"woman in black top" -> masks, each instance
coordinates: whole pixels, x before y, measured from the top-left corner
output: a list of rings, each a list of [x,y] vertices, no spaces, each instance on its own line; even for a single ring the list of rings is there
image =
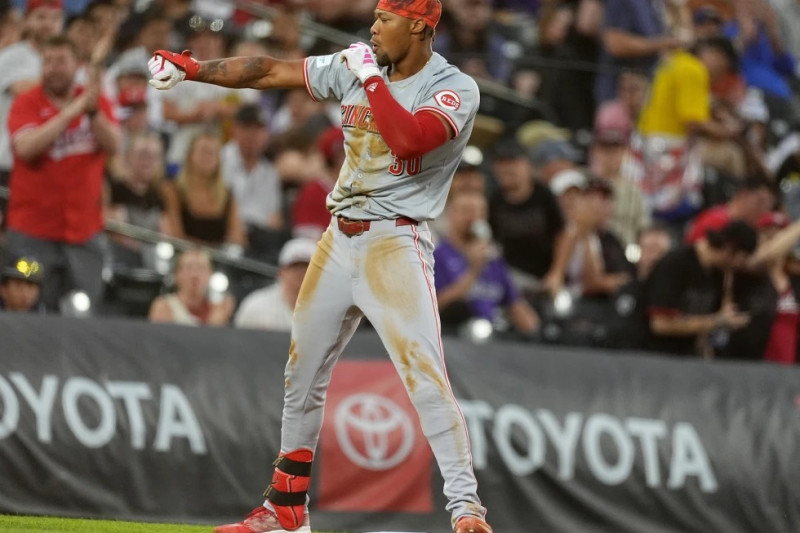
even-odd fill
[[[247,245],[243,226],[239,218],[237,204],[224,182],[220,169],[220,141],[214,134],[203,133],[194,138],[190,144],[184,164],[175,182],[166,183],[163,189],[163,193],[170,235],[208,245],[217,246],[226,244]]]

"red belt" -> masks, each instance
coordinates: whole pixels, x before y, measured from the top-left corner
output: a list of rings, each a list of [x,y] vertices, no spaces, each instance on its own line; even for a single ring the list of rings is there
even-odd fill
[[[341,217],[337,217],[337,222],[339,230],[349,237],[360,235],[369,230],[372,222],[368,220],[352,220]],[[408,217],[400,217],[395,220],[395,226],[417,225],[418,222]]]

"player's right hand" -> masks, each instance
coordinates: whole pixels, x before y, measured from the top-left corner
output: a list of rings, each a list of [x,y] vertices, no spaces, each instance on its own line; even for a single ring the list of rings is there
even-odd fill
[[[377,64],[377,61],[369,45],[361,42],[357,42],[352,45],[341,53],[341,61],[345,62],[348,69],[360,80],[363,85],[368,79],[375,76],[380,77],[381,72]]]
[[[150,85],[157,89],[164,90],[169,89],[185,79],[193,79],[199,69],[199,63],[191,57],[191,53],[187,50],[180,54],[164,50],[157,50],[149,61],[148,64],[153,79],[149,80]]]

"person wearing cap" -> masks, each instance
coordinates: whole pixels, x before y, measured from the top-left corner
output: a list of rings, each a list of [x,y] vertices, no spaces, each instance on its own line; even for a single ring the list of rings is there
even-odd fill
[[[6,265],[0,273],[0,310],[5,311],[28,312],[37,310],[42,311],[41,306],[37,306],[41,291],[41,284],[44,273],[42,265],[32,257],[22,256],[15,258]]]
[[[263,155],[270,140],[270,134],[263,111],[258,104],[243,104],[234,115],[231,140],[222,147],[221,154],[221,166],[224,179],[237,201],[239,216],[248,234],[248,241],[253,245],[259,242],[257,234],[265,232],[273,233],[282,229],[284,225],[282,210],[282,195],[280,178],[275,166]]]
[[[38,84],[42,69],[42,48],[47,40],[57,35],[62,31],[64,16],[61,0],[28,0],[24,20],[25,36],[24,40],[0,50],[0,113],[0,185],[6,185],[13,162],[11,147],[11,136],[5,126],[11,104],[18,95]]]
[[[433,51],[433,40],[443,7],[439,0],[377,0],[369,44],[355,43],[340,52],[293,62],[271,57],[243,57],[197,62],[190,54],[159,49],[149,61],[153,86],[167,91],[187,79],[221,86],[263,89],[305,89],[312,100],[339,101],[346,145],[345,160],[338,181],[326,203],[335,217],[319,242],[295,307],[289,358],[285,371],[281,447],[265,501],[240,522],[215,528],[216,533],[238,533],[292,531],[311,533],[307,504],[315,452],[322,425],[325,394],[335,362],[363,316],[374,326],[402,378],[443,476],[447,507],[454,533],[491,533],[470,459],[468,430],[454,396],[441,392],[448,387],[433,285],[433,243],[426,223],[442,213],[452,177],[473,130],[480,103],[478,83]]]
[[[188,326],[223,326],[229,324],[235,307],[235,302],[232,296],[226,293],[219,299],[212,299],[209,294],[210,279],[213,273],[212,257],[203,249],[190,249],[183,251],[176,259],[173,273],[174,291],[158,297],[151,303],[147,318],[152,322],[177,324]]]
[[[42,284],[42,299],[48,309],[55,309],[63,291],[74,289],[86,292],[94,305],[99,302],[103,289],[102,270],[105,258],[106,240],[103,231],[103,186],[108,158],[116,153],[121,143],[121,133],[110,102],[101,92],[100,67],[114,35],[107,34],[97,42],[87,86],[80,86],[74,81],[79,65],[73,43],[61,35],[47,41],[42,49],[43,65],[41,84],[20,95],[14,102],[9,114],[8,127],[13,139],[14,165],[11,175],[6,246],[13,254],[33,253],[49,273]]]
[[[717,230],[723,227],[732,220],[742,220],[752,225],[756,224],[760,217],[772,210],[777,200],[777,192],[773,184],[768,179],[755,177],[747,179],[741,183],[731,199],[727,203],[709,208],[698,215],[689,227],[685,236],[685,240],[688,244],[692,244],[703,236],[708,230]]]
[[[534,146],[531,152],[531,159],[536,169],[536,174],[540,182],[546,185],[549,185],[554,176],[561,171],[576,168],[576,163],[580,156],[577,150],[568,141],[559,139],[548,139],[540,142]]]
[[[544,287],[553,298],[566,286],[573,296],[606,296],[614,293],[633,276],[633,268],[625,257],[624,247],[607,228],[614,204],[612,184],[597,178],[588,179],[583,173],[573,170],[560,172],[553,180],[551,188],[561,203],[567,225],[556,247],[553,264],[544,281]]]
[[[608,102],[598,112],[595,122],[592,143],[589,153],[589,168],[592,175],[607,181],[614,188],[613,195],[614,201],[613,212],[609,221],[609,228],[626,246],[636,243],[639,232],[650,224],[651,217],[643,198],[640,186],[623,169],[630,156],[629,147],[633,124],[625,110],[617,103]]]
[[[551,268],[556,243],[564,227],[564,220],[559,204],[547,185],[534,178],[534,168],[524,148],[514,140],[499,143],[495,148],[492,164],[492,170],[499,186],[489,200],[489,221],[494,235],[502,250],[503,256],[512,270],[515,281],[522,290],[532,295]]]
[[[646,285],[644,297],[644,311],[647,317],[649,333],[646,345],[649,350],[675,355],[713,357],[714,349],[709,338],[718,331],[734,332],[747,326],[751,319],[750,315],[737,309],[725,288],[725,278],[745,268],[757,247],[757,236],[753,227],[742,221],[733,221],[718,230],[713,230],[691,245],[683,245],[667,253],[655,267]]]
[[[254,291],[243,299],[233,321],[236,327],[241,328],[258,329],[289,332],[291,330],[292,318],[301,285],[316,247],[316,241],[306,238],[295,238],[286,242],[280,252],[278,262],[279,270],[276,282],[267,287]]]

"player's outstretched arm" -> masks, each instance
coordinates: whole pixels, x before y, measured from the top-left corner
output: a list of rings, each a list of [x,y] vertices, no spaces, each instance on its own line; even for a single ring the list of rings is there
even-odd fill
[[[281,88],[304,88],[304,60],[286,61],[267,56],[235,57],[197,62],[187,50],[180,54],[158,49],[148,63],[152,78],[149,83],[157,89],[170,89],[182,80],[192,80],[232,88],[251,88],[258,89]]]

